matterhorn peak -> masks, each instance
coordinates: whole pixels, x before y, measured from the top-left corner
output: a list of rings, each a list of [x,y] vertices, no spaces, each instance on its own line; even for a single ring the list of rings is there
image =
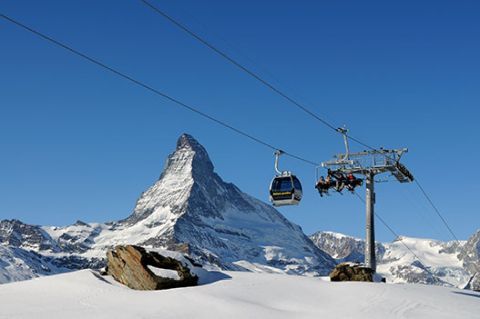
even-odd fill
[[[212,174],[213,174],[214,167],[205,148],[191,135],[184,133],[178,139],[175,151],[169,155],[165,168],[160,178],[161,179],[170,173],[178,174],[180,172],[188,173],[195,179],[201,177],[203,178]]]
[[[182,149],[184,148],[188,148],[195,151],[201,151],[206,152],[202,145],[191,135],[186,133],[184,133],[178,138],[177,143],[176,150]]]
[[[176,215],[180,215],[184,213],[194,183],[207,183],[211,180],[216,178],[214,171],[214,167],[205,148],[191,135],[184,133],[178,138],[175,151],[168,156],[165,166],[158,180],[146,191],[142,195],[137,202],[134,212],[126,221],[130,223],[135,223],[152,215],[152,213],[161,211],[165,208]]]

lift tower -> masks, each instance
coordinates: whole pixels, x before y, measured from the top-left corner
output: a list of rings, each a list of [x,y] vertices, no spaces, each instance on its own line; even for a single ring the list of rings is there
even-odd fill
[[[348,130],[344,128],[337,129],[343,136],[346,152],[342,154],[335,155],[333,160],[322,163],[322,166],[331,170],[340,172],[345,175],[351,174],[364,175],[366,182],[366,232],[365,255],[365,266],[376,272],[375,242],[374,215],[375,194],[374,190],[375,178],[376,175],[389,172],[401,183],[413,182],[414,177],[404,165],[399,162],[404,153],[408,152],[407,148],[399,149],[387,149],[381,148],[377,150],[366,150],[362,152],[354,153],[350,153],[348,141]]]

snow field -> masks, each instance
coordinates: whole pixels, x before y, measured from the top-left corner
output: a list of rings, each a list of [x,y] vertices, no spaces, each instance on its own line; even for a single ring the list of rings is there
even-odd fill
[[[224,272],[222,279],[201,286],[159,291],[135,291],[118,284],[109,277],[102,277],[89,269],[75,272],[2,285],[0,287],[0,318],[72,318],[266,318],[356,318],[360,319],[411,318],[415,319],[426,318],[443,318],[476,319],[480,318],[480,294],[474,292],[442,287],[419,285],[395,285],[375,283],[335,283],[309,277],[241,272]],[[209,275],[205,272],[201,277]]]

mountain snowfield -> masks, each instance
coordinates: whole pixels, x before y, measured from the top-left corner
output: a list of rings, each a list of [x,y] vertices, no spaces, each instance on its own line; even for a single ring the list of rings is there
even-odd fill
[[[422,319],[426,318],[447,319],[479,319],[480,309],[480,293],[451,288],[423,285],[394,285],[378,283],[344,282],[331,283],[320,277],[293,276],[273,274],[244,272],[226,272],[212,280],[202,280],[208,284],[193,287],[156,291],[135,291],[118,284],[110,277],[103,277],[90,270],[83,270],[36,279],[0,285],[0,317],[9,319],[30,318],[48,319],[61,318],[79,319],[88,318],[207,318],[262,318],[266,319],[297,318],[345,318],[368,319],[401,318]]]
[[[376,243],[377,267],[377,272],[386,278],[387,282],[396,283],[417,283],[432,284],[464,288],[468,285],[480,266],[478,257],[480,252],[480,229],[469,241],[451,242],[444,242],[428,239],[401,237],[390,243]],[[364,252],[365,244],[364,240],[333,232],[318,232],[309,237],[317,246],[329,254],[339,262],[344,261],[362,262],[364,258]],[[471,261],[464,257],[471,256]]]

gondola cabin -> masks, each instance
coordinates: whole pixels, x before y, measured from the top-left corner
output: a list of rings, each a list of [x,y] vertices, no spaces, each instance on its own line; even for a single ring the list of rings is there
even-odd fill
[[[302,187],[300,182],[298,178],[290,173],[284,173],[281,175],[277,175],[272,181],[270,188],[270,200],[274,206],[298,205],[302,198]]]

